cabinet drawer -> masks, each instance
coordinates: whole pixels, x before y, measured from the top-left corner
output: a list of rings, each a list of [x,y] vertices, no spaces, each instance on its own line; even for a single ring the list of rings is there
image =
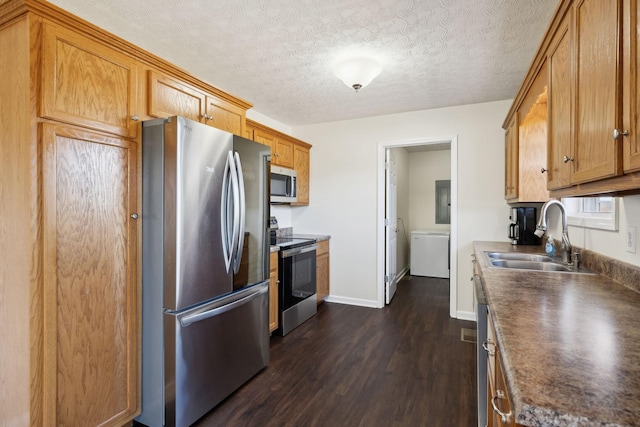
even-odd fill
[[[136,137],[136,121],[132,118],[136,115],[137,101],[137,62],[131,58],[102,44],[47,21],[43,25],[42,88],[41,116],[127,137]]]

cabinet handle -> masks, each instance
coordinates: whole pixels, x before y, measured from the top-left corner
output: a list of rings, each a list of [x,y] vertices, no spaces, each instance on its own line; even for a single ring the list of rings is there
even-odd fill
[[[131,216],[132,219],[136,220],[138,219],[138,215],[137,213],[133,213]]]
[[[482,347],[490,356],[494,356],[495,352],[495,348],[494,350],[491,350],[487,347],[490,345],[495,346],[495,344],[493,342],[488,339],[489,340],[485,340],[482,344]]]
[[[549,170],[543,167],[541,169],[541,173],[549,172],[547,171]]]
[[[629,135],[629,133],[627,130],[619,131],[618,129],[614,129],[612,133],[612,136],[614,140],[616,140],[621,136],[625,137]]]
[[[139,121],[139,117],[137,115],[133,115],[132,117],[131,115],[131,120],[134,121]]]
[[[570,161],[573,161],[574,159],[573,157],[569,157],[565,155],[564,157],[563,155],[563,162],[566,163]]]
[[[494,411],[496,413],[500,416],[502,423],[509,423],[511,415],[511,411],[507,412],[509,413],[504,413],[499,410],[497,406],[496,401],[498,399],[504,399],[505,395],[503,391],[501,390],[496,390],[496,396],[493,396],[491,400],[491,404]]]
[[[213,120],[213,116],[211,115],[210,114],[207,118],[210,120]]]

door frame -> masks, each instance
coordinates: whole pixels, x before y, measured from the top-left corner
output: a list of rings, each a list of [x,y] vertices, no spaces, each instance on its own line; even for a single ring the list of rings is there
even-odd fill
[[[386,141],[378,143],[378,151],[377,162],[378,166],[377,177],[377,255],[377,305],[379,309],[385,306],[385,285],[384,281],[385,261],[385,228],[384,224],[385,216],[385,193],[386,189],[385,170],[385,153],[387,148],[396,148],[445,143],[450,143],[451,149],[451,218],[450,241],[450,294],[449,298],[450,312],[450,317],[457,318],[457,238],[458,232],[457,228],[458,182],[457,154],[458,148],[457,135],[436,137],[428,137],[405,140]]]

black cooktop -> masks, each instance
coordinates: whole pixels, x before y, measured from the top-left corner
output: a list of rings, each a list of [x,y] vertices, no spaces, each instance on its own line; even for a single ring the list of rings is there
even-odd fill
[[[276,245],[284,249],[289,249],[313,244],[317,241],[315,239],[305,238],[287,237],[281,236],[279,237],[271,237],[271,245]]]

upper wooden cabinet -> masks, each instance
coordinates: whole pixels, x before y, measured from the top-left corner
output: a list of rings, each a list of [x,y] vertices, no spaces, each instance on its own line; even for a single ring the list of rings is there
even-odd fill
[[[228,102],[222,100],[176,78],[149,69],[148,74],[148,116],[162,118],[177,115],[185,117],[241,136],[245,136],[245,110]]]
[[[505,138],[505,198],[509,203],[524,202],[545,202],[549,197],[546,184],[547,144],[547,66],[544,62],[528,90],[520,108],[513,116],[506,129]]]
[[[186,84],[175,78],[170,77],[154,71],[148,71],[148,115],[157,118],[164,118],[174,116],[181,116],[196,121],[200,121],[204,119],[203,115],[205,111],[206,99],[206,95],[202,92]]]
[[[298,201],[292,205],[309,205],[310,159],[310,153],[311,145],[307,143],[287,135],[251,120],[247,120],[245,134],[248,138],[260,143],[271,147],[271,164],[294,169],[297,173],[298,197]]]
[[[272,163],[281,166],[290,168],[294,168],[293,158],[294,148],[294,144],[289,140],[281,138],[275,138],[275,146],[272,146]]]
[[[297,172],[297,179],[298,187],[297,202],[292,205],[309,205],[310,200],[309,195],[310,169],[310,150],[309,146],[298,143],[293,145],[293,161],[294,165],[293,167]]]
[[[638,140],[638,110],[640,98],[638,94],[638,8],[636,0],[561,0],[524,82],[504,123],[505,130],[522,103],[529,85],[540,65],[546,60],[548,67],[548,145],[547,150],[548,188],[552,197],[640,193],[640,144]]]
[[[625,173],[640,171],[640,54],[640,35],[637,29],[640,24],[640,9],[636,0],[625,0],[624,5],[623,26],[624,32],[623,63],[623,87],[628,90],[624,93],[623,104],[623,130],[630,132],[623,140],[623,164]]]
[[[622,171],[622,136],[615,139],[612,135],[615,129],[620,129],[621,84],[621,24],[622,0],[581,0],[576,2],[573,12],[575,41],[574,45],[575,81],[574,130],[571,158],[572,165],[571,182],[575,184],[619,175]]]
[[[548,73],[548,113],[547,176],[547,186],[549,190],[553,190],[566,187],[571,185],[571,164],[568,160],[571,156],[572,126],[573,119],[571,113],[571,36],[570,25],[572,17],[571,10],[563,20],[552,41],[547,55]]]
[[[137,82],[137,61],[101,43],[92,40],[64,27],[45,21],[42,27],[43,34],[42,57],[42,91],[41,116],[128,137],[136,136]]]
[[[518,195],[518,156],[518,127],[517,114],[515,114],[507,126],[505,132],[505,187],[504,189],[505,199],[509,201],[512,200],[517,199]]]

